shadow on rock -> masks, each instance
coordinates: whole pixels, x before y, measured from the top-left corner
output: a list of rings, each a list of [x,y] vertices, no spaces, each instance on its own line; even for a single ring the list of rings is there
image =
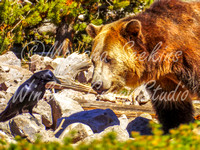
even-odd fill
[[[95,133],[99,133],[103,131],[106,128],[110,126],[119,125],[120,123],[117,117],[112,110],[108,109],[103,110],[101,109],[96,109],[94,110],[84,111],[76,113],[68,117],[65,117],[58,119],[57,123],[57,127],[59,127],[63,119],[65,119],[63,125],[62,123],[61,129],[57,132],[55,136],[58,137],[60,136],[67,126],[71,125],[70,124],[78,122],[81,123],[88,125],[92,130]]]
[[[151,120],[142,117],[138,117],[136,118],[128,124],[127,128],[126,128],[128,132],[130,137],[132,137],[131,133],[132,131],[139,132],[141,136],[142,135],[150,135],[152,134],[151,130],[152,131],[150,127],[149,126],[149,121]]]

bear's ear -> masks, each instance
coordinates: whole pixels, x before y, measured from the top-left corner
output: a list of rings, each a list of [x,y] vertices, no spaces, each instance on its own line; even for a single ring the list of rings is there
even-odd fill
[[[97,37],[96,36],[100,31],[102,27],[103,26],[98,26],[91,24],[89,24],[86,28],[86,30],[88,34],[89,35],[93,38]]]
[[[127,35],[128,33],[128,35],[137,37],[140,36],[141,32],[141,22],[139,20],[133,19],[132,20],[125,24],[123,28],[124,28],[124,33],[125,31]]]

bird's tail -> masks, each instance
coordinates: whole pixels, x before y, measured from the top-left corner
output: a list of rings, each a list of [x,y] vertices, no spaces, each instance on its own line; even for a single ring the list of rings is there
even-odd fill
[[[16,116],[18,113],[17,111],[12,110],[8,107],[6,107],[6,108],[0,115],[0,122],[4,122],[7,121],[12,118]]]

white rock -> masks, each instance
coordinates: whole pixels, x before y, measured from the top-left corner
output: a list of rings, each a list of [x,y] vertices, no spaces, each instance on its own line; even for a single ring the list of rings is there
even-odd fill
[[[153,119],[151,115],[148,113],[143,113],[139,116],[150,120],[152,120]]]
[[[7,135],[7,134],[0,130],[0,139],[4,139],[6,142],[11,143],[16,143],[16,142],[13,137]]]
[[[117,140],[122,142],[127,140],[129,139],[129,135],[127,131],[127,130],[122,129],[121,127],[116,125],[117,126],[113,126],[106,128],[103,132],[94,134],[88,137],[81,141],[82,142],[90,143],[91,142],[97,139],[99,140],[101,139],[106,135],[111,132],[115,132],[116,134],[116,138]]]
[[[74,81],[75,79],[75,78],[80,71],[86,70],[86,68],[89,68],[92,64],[90,59],[87,54],[83,53],[85,54],[79,54],[76,52],[74,53],[73,53],[67,57],[63,62],[58,65],[54,71],[54,74],[58,76],[66,76],[72,78]]]
[[[53,123],[52,128],[55,129],[57,125],[56,124],[58,119],[62,117],[67,117],[74,113],[78,112],[83,111],[83,109],[78,102],[66,96],[65,92],[60,92],[62,93],[54,93],[50,98],[50,99],[48,103],[50,104],[52,112]]]
[[[73,110],[74,111],[78,112],[83,111],[83,109],[78,102],[70,98],[66,97],[65,93],[63,92],[59,93],[55,93],[53,94],[55,102],[56,100],[60,106],[62,110],[62,113],[67,113]]]
[[[0,62],[8,65],[12,65],[19,66],[20,68],[21,64],[21,60],[17,58],[15,54],[11,51],[8,51],[8,52],[0,56]]]
[[[150,93],[146,90],[146,86],[144,84],[138,87],[133,91],[131,95],[133,96],[133,101],[137,101],[140,105],[145,104],[150,101],[150,97],[151,97]]]
[[[121,128],[125,130],[126,129],[129,122],[129,121],[125,114],[121,115],[118,119],[119,119]]]
[[[31,56],[30,62],[28,63],[30,63],[29,68],[30,66],[29,71],[30,69],[33,73],[34,72],[47,69],[54,69],[53,66],[52,62],[53,60],[49,57],[45,56],[45,57],[35,54],[36,55]]]
[[[87,125],[80,123],[74,123],[70,125],[66,128],[65,129],[59,137],[60,139],[64,139],[65,137],[69,137],[72,135],[69,135],[73,132],[71,131],[75,131],[76,133],[73,137],[73,139],[72,137],[74,143],[78,142],[78,141],[82,140],[87,137],[94,134],[91,128]]]
[[[46,101],[45,102],[43,98],[42,100],[38,101],[38,102],[36,106],[36,107],[33,108],[33,112],[35,112],[41,115],[42,117],[42,124],[46,127],[48,128],[51,127],[52,123],[53,124],[51,111],[51,107]]]
[[[38,32],[41,34],[46,33],[56,34],[56,29],[57,27],[52,23],[44,23],[43,25],[38,28]]]

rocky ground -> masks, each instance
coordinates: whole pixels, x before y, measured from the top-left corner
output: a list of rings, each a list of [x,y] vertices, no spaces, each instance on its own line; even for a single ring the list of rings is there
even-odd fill
[[[93,67],[89,59],[86,54],[80,54],[74,53],[66,58],[60,58],[52,59],[49,57],[44,57],[37,55],[33,55],[28,62],[25,63],[16,57],[14,53],[8,52],[5,54],[0,56],[0,113],[4,110],[9,100],[12,96],[17,88],[35,72],[46,69],[52,70],[56,76],[62,80],[62,88],[56,88],[56,86],[47,89],[44,98],[38,102],[33,111],[35,118],[26,113],[19,115],[8,121],[0,123],[0,137],[5,138],[10,142],[15,142],[14,138],[17,134],[25,138],[31,142],[34,142],[39,135],[43,141],[55,141],[62,142],[63,138],[70,135],[75,129],[76,133],[73,137],[73,143],[86,142],[90,142],[91,140],[100,138],[107,133],[111,131],[116,131],[118,140],[123,141],[131,138],[131,131],[137,131],[141,134],[150,134],[151,132],[148,126],[149,119],[157,122],[154,113],[149,102],[149,94],[142,86],[130,94],[126,95],[112,93],[100,96],[90,89],[90,83],[92,75]],[[196,108],[198,111],[198,101],[196,101]],[[139,106],[139,104],[144,104],[143,106]],[[126,89],[127,91],[132,90]]]

